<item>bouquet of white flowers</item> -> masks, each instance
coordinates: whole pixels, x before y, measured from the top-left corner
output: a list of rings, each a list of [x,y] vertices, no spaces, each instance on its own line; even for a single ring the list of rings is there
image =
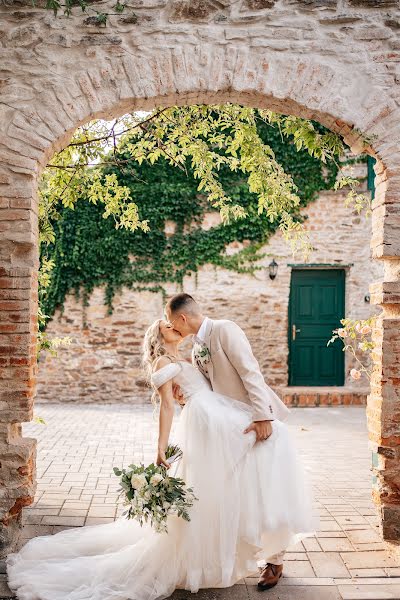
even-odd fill
[[[142,464],[138,465],[131,464],[125,469],[113,468],[114,473],[120,478],[120,486],[121,490],[118,496],[125,495],[124,504],[130,507],[122,513],[129,519],[134,517],[142,526],[144,522],[150,521],[151,526],[158,532],[167,532],[167,517],[172,513],[190,522],[188,509],[193,505],[193,501],[197,499],[194,494],[192,488],[187,488],[185,482],[181,479],[170,476],[167,469],[162,465],[158,466],[153,463],[146,467]],[[182,456],[182,451],[176,446],[168,446],[166,453],[167,461],[171,463]]]

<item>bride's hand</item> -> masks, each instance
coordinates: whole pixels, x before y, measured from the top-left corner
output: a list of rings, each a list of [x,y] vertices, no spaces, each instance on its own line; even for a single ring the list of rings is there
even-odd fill
[[[157,465],[162,465],[169,469],[171,465],[166,461],[165,451],[159,450],[158,450],[156,462]]]

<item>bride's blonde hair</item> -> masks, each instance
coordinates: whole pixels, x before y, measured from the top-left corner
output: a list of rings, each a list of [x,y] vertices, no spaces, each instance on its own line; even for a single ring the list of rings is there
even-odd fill
[[[158,392],[156,387],[152,384],[151,377],[154,371],[155,364],[161,356],[167,356],[173,363],[177,359],[166,351],[164,344],[164,340],[160,329],[160,325],[163,319],[158,319],[146,330],[143,343],[142,363],[148,385],[153,389],[152,399],[153,404],[157,404]]]

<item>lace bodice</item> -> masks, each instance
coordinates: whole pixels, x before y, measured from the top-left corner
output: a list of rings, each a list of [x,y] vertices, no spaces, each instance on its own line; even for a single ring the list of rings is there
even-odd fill
[[[172,379],[179,385],[184,396],[187,399],[197,392],[207,390],[211,390],[211,385],[207,378],[195,367],[186,361],[181,360],[167,365],[156,371],[152,375],[152,383],[158,388],[165,383]]]

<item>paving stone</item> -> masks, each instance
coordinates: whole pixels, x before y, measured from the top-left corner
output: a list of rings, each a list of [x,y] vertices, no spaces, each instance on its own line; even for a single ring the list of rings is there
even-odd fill
[[[61,493],[57,492],[58,493],[46,493],[42,494],[40,502],[46,502],[47,500],[52,501],[60,500],[61,502],[65,501],[65,493]]]
[[[352,577],[353,578],[357,578],[362,577],[360,578],[377,577],[385,577],[387,573],[385,571],[383,568],[366,568],[364,569],[350,569],[349,571]],[[399,570],[399,575],[400,573],[400,568]],[[385,570],[388,571],[388,569]]]
[[[85,521],[85,525],[89,525],[96,524],[113,522],[114,520],[114,518],[110,517],[87,517]]]
[[[80,526],[84,525],[84,517],[72,517],[50,516],[45,516],[42,520],[42,524],[59,525],[76,526]]]
[[[307,559],[302,561],[294,561],[284,562],[284,577],[292,577],[301,578],[314,577],[315,574],[311,565]]]
[[[334,552],[314,552],[308,554],[311,563],[317,577],[350,577],[350,573],[348,571],[339,554]]]
[[[15,598],[15,597],[9,588],[6,581],[6,577],[4,576],[0,576],[0,599],[2,599]]]
[[[345,532],[341,530],[340,531],[336,531],[320,532],[322,531],[317,532],[316,536],[319,541],[320,537],[321,539],[330,538],[346,538],[347,536]]]
[[[303,542],[300,542],[296,544],[288,547],[287,552],[295,552],[300,553],[298,552],[304,553],[305,551],[305,549],[302,543]]]
[[[349,540],[345,538],[326,538],[320,540],[320,544],[323,551],[332,551],[336,552],[345,551],[350,551],[354,550]]]
[[[54,499],[47,497],[46,498],[42,496],[35,506],[32,510],[42,509],[52,507],[56,508],[57,507],[61,507],[65,500],[65,495],[63,499]]]
[[[77,526],[72,525],[54,525],[53,528],[53,534],[59,532],[59,531],[63,531],[68,529],[72,529],[76,527]],[[79,528],[80,526],[80,525],[78,526]]]
[[[43,517],[42,515],[29,514],[25,514],[27,515],[24,515],[23,522],[25,524],[40,524]]]
[[[68,507],[61,509],[61,510],[59,514],[60,517],[70,517],[81,516],[85,517],[87,515],[88,509],[74,509]]]
[[[386,577],[368,578],[346,579],[340,579],[334,578],[333,580],[335,584],[342,585],[350,585],[354,586],[361,585],[400,585],[400,582],[398,578],[392,578],[385,576]]]
[[[90,517],[115,517],[116,507],[112,506],[94,506],[92,505],[89,510],[87,516]]]
[[[334,578],[309,577],[302,578],[290,577],[284,577],[281,582],[286,586],[308,586],[306,587],[313,586],[332,586],[336,585]]]
[[[322,521],[320,525],[318,530],[317,535],[321,532],[326,532],[341,531],[341,526],[335,521],[332,520],[328,521]]]
[[[299,585],[292,586],[284,585],[282,581],[278,585],[264,593],[267,597],[266,600],[343,600],[336,586],[313,586]],[[255,586],[247,586],[249,596],[249,600],[260,600],[260,593]],[[233,600],[235,597],[233,593],[230,598]]]
[[[305,552],[286,552],[284,557],[285,561],[293,561],[295,560],[300,561],[298,560],[303,561],[307,559]]]
[[[339,585],[338,588],[342,600],[399,600],[400,596],[400,584],[392,585],[384,585],[359,585],[351,586]]]
[[[321,546],[319,542],[316,538],[306,538],[303,542],[306,551],[310,552],[317,551],[321,551]]]
[[[374,524],[379,524],[380,520],[378,517],[377,510],[376,512],[375,510],[373,515],[366,516],[365,518],[369,523]]]
[[[70,509],[89,509],[90,505],[90,501],[66,500],[63,505],[63,509],[69,508]]]
[[[392,556],[387,551],[367,551],[363,552],[345,552],[341,553],[341,556],[348,569],[363,568],[388,567],[396,567],[400,566],[400,561]]]
[[[43,505],[39,508],[37,508],[27,509],[24,516],[28,517],[29,515],[32,516],[39,516],[52,515],[50,516],[58,515],[60,511],[60,507],[46,506]]]
[[[196,600],[248,600],[248,589],[246,585],[236,585],[229,588],[201,589],[196,593]],[[191,592],[184,590],[177,590],[169,597],[173,600],[192,600],[192,596]]]
[[[387,545],[385,543],[381,542],[378,542],[374,543],[353,544],[355,550],[360,551],[370,551],[385,550],[387,549]]]
[[[50,535],[53,531],[53,525],[24,525],[21,532],[21,536],[26,539],[30,539],[30,538],[39,536],[40,535]]]
[[[359,530],[365,530],[366,526],[368,527],[368,523],[367,525],[363,523],[357,523],[351,524],[353,523],[349,523],[345,525],[342,525],[343,530],[347,533],[348,531]]]
[[[381,539],[377,532],[370,528],[366,529],[358,530],[349,530],[347,533],[348,538],[352,543],[359,544],[366,544],[378,542],[381,542]]]

